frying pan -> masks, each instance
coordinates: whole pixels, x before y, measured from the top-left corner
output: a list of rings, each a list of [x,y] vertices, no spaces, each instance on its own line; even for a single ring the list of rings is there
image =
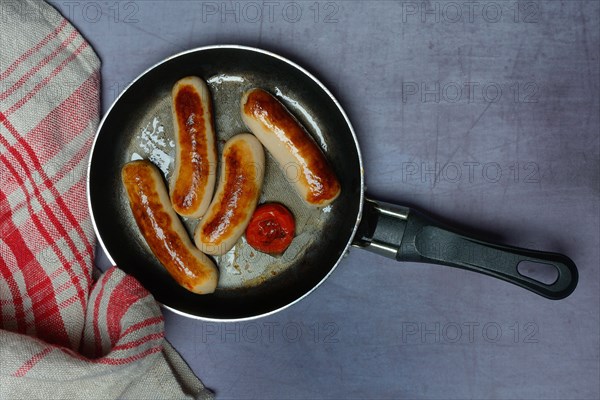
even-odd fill
[[[175,55],[150,68],[129,85],[113,104],[101,122],[92,149],[88,172],[88,200],[96,234],[110,261],[135,277],[167,308],[186,316],[207,320],[228,321],[249,319],[270,314],[287,307],[305,297],[330,275],[350,246],[359,247],[397,260],[441,264],[486,274],[509,282],[551,299],[560,299],[569,295],[577,285],[578,273],[574,264],[567,256],[487,243],[447,227],[412,209],[365,199],[363,165],[357,139],[347,115],[329,90],[305,69],[278,55],[259,49],[234,45],[219,45],[198,48]],[[253,87],[262,87],[278,97],[304,125],[325,153],[341,182],[342,194],[332,205],[319,209],[308,209],[290,186],[295,174],[293,168],[280,169],[268,153],[261,202],[276,201],[287,205],[296,217],[297,233],[289,249],[279,258],[253,251],[243,237],[230,252],[215,259],[220,269],[219,287],[214,294],[197,296],[179,286],[154,257],[135,224],[120,178],[121,167],[133,159],[148,158],[160,167],[167,180],[173,170],[174,148],[170,107],[170,89],[179,78],[191,75],[199,76],[207,81],[213,95],[215,122],[220,151],[224,141],[235,134],[247,131],[240,117],[239,104],[243,91]],[[517,266],[524,261],[550,265],[558,270],[558,278],[552,283],[547,284],[520,274]],[[182,219],[190,235],[198,221]]]

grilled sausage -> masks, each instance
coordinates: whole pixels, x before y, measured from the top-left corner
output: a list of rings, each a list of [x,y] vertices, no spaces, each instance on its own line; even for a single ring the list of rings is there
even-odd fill
[[[336,176],[319,147],[297,119],[274,97],[264,90],[255,88],[244,93],[241,102],[241,112],[243,121],[250,130],[273,156],[287,175],[289,168],[294,168],[298,172],[294,179],[294,185],[299,195],[308,205],[320,207],[328,205],[337,198],[341,190],[340,184]]]
[[[194,293],[203,294],[214,292],[218,282],[218,270],[212,261],[194,246],[181,222],[172,207],[160,172],[151,162],[144,160],[129,162],[122,169],[122,181],[128,195],[131,211],[142,234],[153,253],[170,274],[181,286]]]
[[[170,197],[174,210],[181,216],[192,218],[200,218],[206,211],[213,195],[216,171],[216,147],[212,111],[212,104],[209,90],[205,83],[198,77],[187,77],[178,81],[174,86],[172,92],[172,111],[176,152],[174,173],[170,182]]]
[[[216,255],[221,255],[229,251],[244,232],[255,209],[260,196],[264,174],[264,152],[261,144],[252,134],[238,134],[227,141],[224,147],[222,157],[222,170],[217,190],[207,212],[198,225],[194,235],[194,240],[197,247],[207,254]]]

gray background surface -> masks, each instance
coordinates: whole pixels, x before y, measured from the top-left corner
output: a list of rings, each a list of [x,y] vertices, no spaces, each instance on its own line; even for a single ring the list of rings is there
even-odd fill
[[[165,312],[166,334],[200,378],[222,398],[563,398],[599,399],[599,72],[599,3],[595,1],[482,1],[474,2],[308,1],[238,2],[166,1],[56,1],[52,2],[82,31],[102,59],[104,110],[124,87],[145,69],[171,54],[201,45],[235,43],[262,47],[293,59],[317,75],[339,99],[354,124],[363,151],[368,196],[415,206],[507,244],[566,253],[579,265],[580,284],[572,296],[557,303],[497,280],[451,268],[407,263],[399,264],[354,248],[328,280],[307,299],[279,314],[252,322],[232,324],[204,323]]]

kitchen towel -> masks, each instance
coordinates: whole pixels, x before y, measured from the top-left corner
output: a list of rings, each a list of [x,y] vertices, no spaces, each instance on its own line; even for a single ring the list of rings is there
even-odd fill
[[[95,238],[86,198],[86,172],[90,149],[99,120],[100,63],[92,48],[71,24],[47,3],[37,0],[2,1],[0,40],[0,399],[62,398],[204,398],[212,396],[164,338],[163,319],[160,308],[150,294],[132,277],[113,267],[99,277],[94,273]]]

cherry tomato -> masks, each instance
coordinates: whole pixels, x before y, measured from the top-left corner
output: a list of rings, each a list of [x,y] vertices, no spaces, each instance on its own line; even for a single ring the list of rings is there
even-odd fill
[[[257,207],[246,229],[246,240],[252,247],[259,251],[269,254],[282,254],[289,246],[293,239],[295,232],[295,222],[292,214],[284,205],[277,203],[267,203]]]

